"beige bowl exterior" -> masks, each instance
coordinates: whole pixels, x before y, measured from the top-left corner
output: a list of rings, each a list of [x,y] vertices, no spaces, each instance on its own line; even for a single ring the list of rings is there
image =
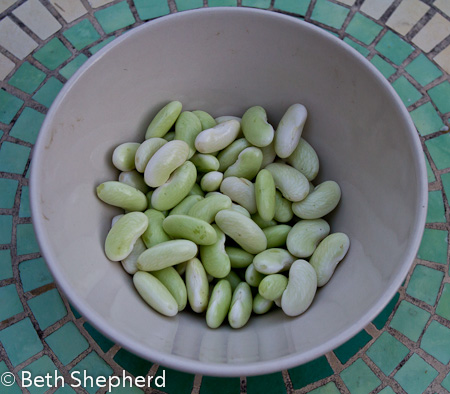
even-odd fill
[[[417,134],[405,108],[387,81],[369,62],[344,43],[318,28],[291,17],[271,12],[242,8],[205,8],[171,15],[145,24],[123,35],[90,59],[66,84],[49,111],[34,149],[31,179],[31,201],[33,220],[41,250],[60,288],[76,308],[105,335],[139,356],[178,370],[216,376],[239,376],[263,374],[288,368],[307,362],[335,348],[363,329],[387,304],[403,281],[417,252],[424,227],[427,202],[427,183],[423,154]],[[110,159],[114,147],[123,142],[142,141],[148,124],[159,108],[171,100],[180,100],[186,110],[202,109],[214,115],[241,115],[249,106],[260,105],[267,109],[269,119],[275,126],[287,108],[298,101],[307,107],[309,114],[303,137],[318,151],[321,165],[318,181],[336,180],[342,188],[342,202],[329,218],[332,232],[343,231],[351,238],[351,248],[329,283],[319,291],[310,309],[300,317],[290,318],[278,310],[252,319],[244,329],[233,330],[226,326],[213,330],[207,328],[204,317],[185,312],[173,318],[166,318],[151,310],[139,297],[121,266],[106,259],[103,246],[111,218],[120,211],[97,200],[94,188],[103,181],[116,179],[118,171],[113,168]]]

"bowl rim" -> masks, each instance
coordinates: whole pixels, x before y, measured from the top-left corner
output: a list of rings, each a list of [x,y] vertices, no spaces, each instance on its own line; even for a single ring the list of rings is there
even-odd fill
[[[247,7],[208,7],[173,13],[144,23],[131,29],[115,39],[89,58],[64,85],[49,109],[40,130],[32,155],[30,181],[30,204],[32,221],[41,253],[59,289],[82,315],[100,332],[127,350],[143,358],[159,364],[162,368],[167,367],[189,373],[223,377],[232,377],[262,375],[292,368],[304,364],[325,354],[339,346],[357,334],[379,314],[394,296],[406,277],[417,254],[424,231],[427,210],[428,192],[426,165],[420,140],[409,113],[400,98],[386,78],[361,54],[340,39],[311,23],[277,12]],[[380,299],[355,323],[327,342],[315,348],[300,354],[294,354],[271,360],[235,364],[221,363],[213,364],[166,353],[152,349],[142,350],[138,343],[125,337],[118,331],[111,327],[85,303],[79,300],[74,290],[70,287],[63,274],[58,268],[57,259],[49,247],[43,230],[45,223],[40,214],[39,197],[40,188],[35,169],[39,167],[45,156],[44,141],[46,133],[50,128],[59,106],[79,78],[94,64],[102,59],[104,55],[142,30],[151,29],[158,25],[170,23],[193,14],[204,14],[205,19],[209,14],[226,13],[233,14],[259,14],[293,24],[297,24],[313,31],[338,46],[343,51],[352,56],[362,67],[366,68],[391,95],[410,135],[410,143],[416,159],[413,164],[418,175],[417,213],[413,233],[407,245],[407,252],[396,279],[391,284]]]

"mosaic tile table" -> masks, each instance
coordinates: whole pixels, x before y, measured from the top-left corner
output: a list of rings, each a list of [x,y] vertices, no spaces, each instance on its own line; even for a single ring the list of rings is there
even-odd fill
[[[448,247],[450,183],[450,135],[448,131],[450,116],[450,0],[168,0],[0,0],[0,357],[1,393],[95,393],[99,387],[76,388],[20,387],[17,382],[22,370],[31,371],[34,377],[57,371],[66,378],[73,371],[86,369],[89,376],[121,376],[123,371],[135,376],[166,374],[166,387],[158,391],[153,387],[147,392],[182,393],[310,393],[319,394],[348,393],[355,394],[378,393],[450,393],[450,285]],[[337,349],[305,365],[266,376],[223,379],[182,373],[147,362],[124,350],[101,335],[61,296],[39,252],[31,222],[28,198],[28,180],[31,154],[40,126],[51,103],[69,77],[92,55],[123,32],[152,19],[171,13],[205,6],[253,6],[302,18],[335,34],[370,60],[392,84],[410,112],[421,140],[428,167],[429,203],[426,228],[417,258],[404,284],[384,311],[358,335]],[[116,388],[113,393],[140,393],[140,388]],[[12,375],[17,383],[7,387]]]

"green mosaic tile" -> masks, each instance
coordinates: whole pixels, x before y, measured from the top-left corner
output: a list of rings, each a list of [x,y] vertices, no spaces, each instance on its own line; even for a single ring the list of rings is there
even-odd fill
[[[100,43],[90,48],[89,51],[91,54],[95,54],[97,52],[105,46],[111,42],[116,38],[115,36],[111,36]]]
[[[326,384],[309,392],[309,394],[340,394],[340,392],[338,388],[336,386],[334,382],[330,382]]]
[[[19,216],[20,217],[30,217],[31,215],[30,205],[29,198],[29,190],[28,186],[23,186],[22,188],[20,201]]]
[[[440,117],[430,102],[427,102],[416,109],[410,112],[410,114],[414,122],[417,129],[422,136],[424,136],[432,133],[441,130],[444,125]]]
[[[367,394],[376,388],[381,384],[381,380],[377,377],[362,359],[357,359],[355,362],[341,372],[340,375],[345,384],[349,390],[351,394]]]
[[[389,386],[386,387],[379,392],[378,394],[395,394],[394,390]]]
[[[203,6],[203,0],[175,0],[175,2],[178,11],[183,11],[191,9],[202,8]]]
[[[87,56],[83,54],[79,54],[81,55],[76,56],[73,60],[66,65],[60,69],[59,73],[67,79],[68,79],[77,71],[79,67],[87,61]]]
[[[217,394],[240,394],[240,378],[221,378],[215,377],[203,376],[201,385],[200,390],[200,394],[208,394],[212,393]]]
[[[90,335],[105,353],[109,350],[110,350],[114,343],[103,335],[87,322],[83,324],[83,326]]]
[[[52,39],[34,54],[33,57],[50,70],[54,70],[64,62],[71,57],[71,53],[57,37]]]
[[[100,10],[93,13],[97,20],[106,34],[111,33],[119,29],[124,28],[131,25],[135,23],[135,19],[126,1],[123,1],[116,4]]]
[[[269,0],[242,0],[242,6],[252,7],[255,8],[268,9],[270,6],[271,1]]]
[[[403,300],[400,304],[391,321],[390,326],[396,330],[400,332],[413,341],[417,341],[419,338],[427,322],[430,317],[430,313],[414,305],[407,301]]]
[[[423,86],[427,85],[443,74],[436,65],[428,59],[425,55],[421,53],[418,57],[413,60],[405,69],[417,82]]]
[[[11,284],[0,288],[0,298],[2,301],[0,304],[0,321],[8,319],[24,311],[20,298],[19,298],[15,284]]]
[[[394,33],[392,31],[388,30],[380,40],[375,47],[376,50],[387,58],[395,64],[399,65],[414,51],[414,47],[409,44]]]
[[[45,79],[46,75],[45,73],[37,68],[26,61],[20,66],[10,79],[8,83],[13,86],[29,94],[33,93]]]
[[[19,269],[20,277],[22,284],[23,291],[27,292],[48,284],[53,282],[53,278],[43,258],[38,258],[21,262],[19,265]]]
[[[441,113],[445,113],[450,112],[450,82],[445,81],[427,91],[430,97],[435,104],[438,109]]]
[[[357,43],[351,39],[347,37],[346,37],[342,40],[345,42],[355,49],[356,50],[362,55],[365,57],[366,57],[369,55],[370,51],[366,48]]]
[[[304,16],[305,16],[309,6],[311,2],[311,0],[275,0],[274,4],[274,8],[277,9],[287,12],[297,14]]]
[[[69,305],[71,310],[76,320],[77,319],[78,319],[82,317],[80,313],[70,304]]]
[[[373,338],[364,330],[363,330],[357,334],[351,339],[342,345],[337,348],[333,351],[343,365],[344,364],[369,342]]]
[[[18,385],[16,380],[11,386],[5,387],[7,386],[2,386],[2,390],[4,390],[4,394],[21,394],[22,392],[21,388]],[[10,373],[11,372],[4,361],[0,361],[0,376],[2,376],[6,373]]]
[[[448,320],[450,320],[450,284],[446,283],[445,283],[436,309],[436,313],[441,316],[447,319]]]
[[[327,360],[325,356],[323,356],[318,358],[300,366],[293,368],[288,371],[291,381],[293,385],[294,389],[299,389],[304,387],[309,384],[320,380],[332,375],[333,371]]]
[[[98,377],[102,377],[106,379],[103,384],[106,384],[106,380],[110,376],[113,374],[113,369],[94,351],[89,354],[71,369],[70,375],[84,381],[83,377],[85,370],[87,375],[93,379],[86,379],[86,385],[82,385],[83,389],[84,387],[88,393],[92,394],[96,393],[101,386],[97,386],[96,381]]]
[[[422,359],[421,357],[414,353],[411,358],[404,364],[394,376],[394,378],[408,394],[422,394],[438,374],[436,370]]]
[[[139,376],[145,376],[151,368],[152,363],[137,356],[131,353],[124,349],[120,349],[114,357],[114,361],[130,373],[136,377]]]
[[[225,6],[223,7],[230,6],[237,6],[237,0],[208,0],[208,6],[211,7],[220,7]]]
[[[428,194],[428,208],[426,222],[429,223],[444,223],[446,222],[444,205],[442,193],[439,189],[435,191],[430,191]]]
[[[434,138],[424,141],[429,151],[433,161],[436,166],[438,170],[445,169],[450,167],[450,134],[446,133]]]
[[[421,244],[419,248],[418,255],[419,258],[425,260],[443,264],[447,264],[448,231],[433,229],[429,229],[425,228]]]
[[[331,2],[327,0],[318,0],[311,15],[311,19],[337,29],[341,28],[349,12],[349,9],[340,5]]]
[[[26,318],[0,331],[0,340],[12,364],[15,366],[25,361],[39,352],[43,350],[43,346],[29,318]]]
[[[369,358],[375,363],[386,376],[390,375],[401,361],[408,355],[409,349],[387,332],[383,332],[380,336],[369,348],[366,353]]]
[[[28,147],[6,141],[4,141],[0,148],[0,172],[6,172],[18,174],[23,174],[30,154],[31,149]]]
[[[259,394],[266,391],[267,388],[270,387],[271,391],[280,394],[286,394],[286,386],[283,379],[281,372],[277,372],[279,373],[275,373],[258,376],[247,377],[247,394]]]
[[[382,74],[386,79],[388,78],[396,72],[396,69],[386,61],[384,59],[377,55],[375,55],[371,60],[371,62]]]
[[[382,30],[382,26],[368,18],[359,13],[356,13],[351,20],[347,26],[345,31],[353,37],[367,45],[371,44],[381,31]]]
[[[45,117],[45,115],[29,107],[25,107],[12,128],[10,132],[10,136],[14,137],[33,144],[35,143],[42,124]]]
[[[88,19],[85,19],[80,22],[67,29],[63,34],[74,47],[75,49],[80,50],[100,39],[101,37],[100,35],[92,24]]]
[[[441,384],[442,386],[443,387],[449,391],[450,391],[450,371],[445,378],[443,380]]]
[[[146,0],[133,0],[138,14],[141,20],[147,20],[159,17],[170,13],[170,9],[166,0],[153,0],[151,3]]]
[[[37,242],[33,226],[30,222],[26,224],[17,224],[17,254],[22,255],[39,252],[39,246]]]
[[[12,264],[11,254],[9,249],[4,249],[6,250],[0,250],[0,280],[8,279],[13,277]]]
[[[63,87],[63,83],[59,81],[59,80],[52,76],[36,93],[32,98],[36,101],[45,106],[49,108],[60,91]]]
[[[9,209],[14,207],[15,197],[17,191],[18,185],[18,181],[13,179],[0,178],[0,190],[2,191],[0,194],[0,208],[4,208]]]
[[[408,107],[413,104],[423,96],[404,76],[401,76],[391,84],[395,90],[400,97],[405,106]]]
[[[444,276],[443,272],[419,264],[415,267],[411,276],[410,281],[406,290],[406,293],[413,297],[425,302],[432,306],[435,304],[440,287]]]
[[[0,244],[7,244],[11,243],[12,226],[13,222],[12,217],[11,215],[0,215]]]
[[[160,388],[165,392],[170,393],[185,394],[189,394],[192,392],[194,381],[195,375],[174,370],[164,367],[160,366],[155,376],[153,383],[153,387],[157,389],[164,381],[164,388]]]
[[[428,159],[424,153],[425,162],[426,164],[427,174],[427,178],[429,183],[436,181],[436,179],[433,171],[431,167]]]
[[[73,322],[68,322],[60,328],[44,339],[60,361],[65,365],[69,363],[90,346],[87,341],[82,335]]]
[[[67,315],[67,311],[65,305],[56,289],[52,289],[46,292],[28,300],[28,304],[36,319],[38,323],[41,330],[43,330],[55,323]]]
[[[10,124],[10,123],[24,103],[22,100],[7,92],[3,89],[0,89],[0,122],[6,124]]]
[[[429,354],[445,365],[450,362],[450,329],[444,326],[436,321],[432,321],[426,330],[422,338],[420,347]]]
[[[31,394],[41,394],[47,391],[51,387],[59,386],[62,384],[61,378],[55,379],[55,375],[62,377],[62,375],[57,368],[51,359],[46,355],[31,363],[21,370],[20,375],[22,375],[26,371],[30,373],[25,375],[27,379],[21,383],[26,385],[30,387],[27,387]],[[49,378],[47,378],[39,384],[44,387],[39,387],[32,383],[36,377],[44,377],[48,374]]]

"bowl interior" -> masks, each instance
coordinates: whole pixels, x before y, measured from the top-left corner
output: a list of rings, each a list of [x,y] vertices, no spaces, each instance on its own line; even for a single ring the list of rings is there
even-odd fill
[[[358,332],[380,312],[401,284],[417,251],[424,223],[426,202],[426,183],[422,152],[414,129],[405,109],[383,77],[360,55],[327,33],[290,17],[258,10],[234,9],[205,9],[173,15],[146,24],[119,38],[87,62],[66,85],[48,113],[34,151],[31,184],[33,218],[42,252],[60,286],[77,309],[101,331],[131,351],[166,366],[207,375],[238,376],[266,373],[298,365],[321,355],[342,343]],[[332,232],[343,231],[351,238],[350,250],[330,282],[318,292],[310,310],[296,318],[288,318],[279,311],[253,318],[244,329],[234,330],[225,327],[215,330],[208,329],[202,317],[183,312],[174,318],[163,317],[146,306],[134,290],[130,278],[118,264],[107,260],[102,249],[111,219],[119,210],[105,205],[96,198],[95,188],[100,182],[116,179],[119,173],[110,165],[113,148],[123,142],[142,141],[148,124],[160,107],[172,100],[180,100],[186,110],[202,109],[214,115],[241,115],[249,106],[262,105],[267,111],[270,120],[275,126],[289,105],[297,102],[305,105],[309,113],[303,136],[317,151],[322,166],[316,182],[335,179],[342,187],[342,202],[329,218]]]

